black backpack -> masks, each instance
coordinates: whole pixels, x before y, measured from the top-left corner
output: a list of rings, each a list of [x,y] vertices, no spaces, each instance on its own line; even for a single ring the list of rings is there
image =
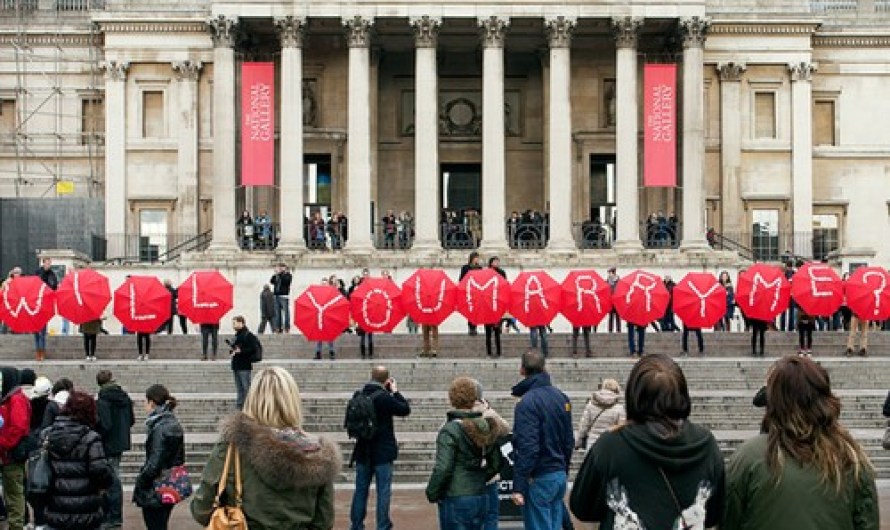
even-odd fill
[[[347,403],[345,415],[344,426],[349,437],[358,440],[369,440],[373,438],[377,431],[377,421],[376,412],[373,400],[373,394],[366,394],[361,390],[354,393],[351,399]]]
[[[252,356],[251,361],[252,363],[259,362],[263,361],[263,347],[258,338],[257,341],[257,345]]]

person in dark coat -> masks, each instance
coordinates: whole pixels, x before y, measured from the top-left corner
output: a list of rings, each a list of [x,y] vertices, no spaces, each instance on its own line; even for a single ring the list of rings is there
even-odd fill
[[[49,399],[45,408],[40,428],[44,429],[52,425],[55,419],[60,413],[70,393],[74,391],[74,386],[72,380],[62,377],[53,384]]]
[[[236,389],[236,406],[240,410],[243,406],[250,385],[252,370],[252,365],[261,346],[257,338],[247,327],[245,318],[239,315],[233,318],[233,327],[236,332],[234,340],[229,343],[230,347],[231,367],[233,373]]]
[[[474,251],[469,254],[468,262],[461,267],[459,277],[459,281],[463,279],[471,270],[481,269],[483,267],[480,263],[480,256],[478,252]],[[467,323],[468,327],[468,335],[477,335],[478,332],[476,324],[468,321]]]
[[[184,315],[178,313],[178,289],[173,286],[171,280],[165,278],[164,283],[165,288],[171,293],[171,312],[169,318],[162,327],[162,330],[166,330],[168,334],[173,334],[174,319],[178,317],[181,330],[183,334],[188,334],[187,319]]]
[[[276,311],[275,328],[275,332],[280,333],[290,333],[290,306],[289,301],[292,279],[292,275],[285,263],[280,263],[276,268],[276,272],[270,279],[277,306]]]
[[[123,493],[120,478],[120,466],[122,454],[131,449],[131,430],[135,421],[132,401],[127,393],[113,378],[113,374],[108,370],[100,370],[96,377],[97,384],[100,388],[97,401],[98,421],[96,430],[102,438],[106,457],[114,474],[114,481],[107,495],[107,504],[105,512],[105,526],[111,528],[123,526]]]
[[[146,459],[137,476],[133,494],[133,502],[142,509],[143,517],[147,530],[166,530],[174,504],[162,504],[159,494],[154,491],[153,484],[163,471],[183,464],[185,459],[184,444],[184,432],[173,412],[177,404],[176,400],[163,385],[156,384],[149,387],[146,391],[145,411],[149,414],[145,421],[147,431],[145,445]]]
[[[46,498],[45,519],[50,528],[61,530],[92,530],[100,528],[103,522],[103,503],[102,490],[109,488],[113,481],[113,472],[106,459],[101,438],[93,429],[97,419],[96,404],[92,397],[84,393],[75,391],[71,393],[61,413],[44,435],[47,441],[50,466],[52,471],[52,480]]]
[[[58,288],[58,278],[52,268],[52,262],[51,258],[46,257],[41,259],[41,266],[33,274],[38,276],[45,285],[54,291]],[[40,331],[33,333],[35,344],[35,357],[37,361],[42,361],[45,359],[46,351],[47,326],[44,326]]]
[[[264,284],[260,299],[260,322],[258,328],[258,334],[264,334],[268,322],[272,333],[276,332],[278,327],[277,316],[277,302],[269,284]]]

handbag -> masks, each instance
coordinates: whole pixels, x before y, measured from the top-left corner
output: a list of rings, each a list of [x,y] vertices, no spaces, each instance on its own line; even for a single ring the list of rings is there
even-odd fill
[[[249,530],[242,507],[242,490],[240,460],[240,454],[230,442],[227,452],[213,505],[213,509],[207,530]],[[221,505],[220,499],[227,486],[229,466],[234,453],[234,472],[235,476],[234,489],[234,506]]]
[[[185,465],[183,464],[162,471],[159,477],[154,480],[153,485],[153,489],[160,499],[161,504],[166,505],[175,505],[192,495],[193,490],[189,474]]]
[[[48,443],[44,442],[42,446],[29,457],[27,461],[27,496],[38,496],[48,494],[52,481],[52,471],[49,459]]]
[[[890,420],[888,420],[887,426],[884,433],[882,441],[882,447],[886,450],[890,450]]]

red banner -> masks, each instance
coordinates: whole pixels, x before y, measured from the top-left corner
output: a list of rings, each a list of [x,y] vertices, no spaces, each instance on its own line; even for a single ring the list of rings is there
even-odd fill
[[[645,64],[644,69],[644,185],[648,187],[673,187],[677,184],[676,165],[676,64]]]
[[[274,86],[274,62],[250,62],[242,64],[242,103],[241,107],[242,123],[241,135],[242,141],[242,158],[241,162],[242,186],[274,186],[274,111],[275,107]]]

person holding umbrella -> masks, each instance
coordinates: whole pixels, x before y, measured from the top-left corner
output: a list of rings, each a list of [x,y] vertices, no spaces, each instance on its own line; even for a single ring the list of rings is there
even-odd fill
[[[45,257],[41,259],[41,267],[36,270],[34,274],[40,278],[49,288],[55,291],[58,286],[58,277],[52,269],[52,262],[51,258]],[[45,326],[39,331],[34,333],[35,345],[35,355],[37,361],[44,361],[46,354],[46,345],[47,327]]]

